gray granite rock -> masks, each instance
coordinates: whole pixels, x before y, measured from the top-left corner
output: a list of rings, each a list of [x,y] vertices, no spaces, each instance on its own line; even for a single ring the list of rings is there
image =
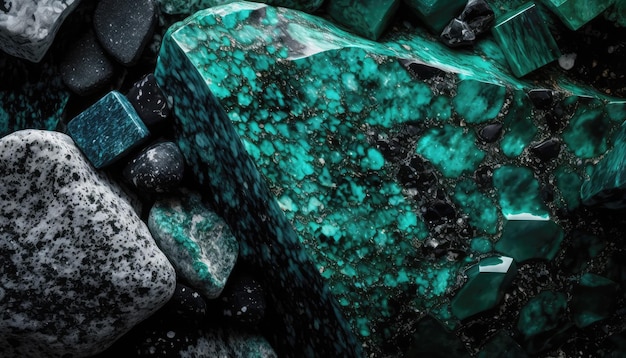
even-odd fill
[[[214,212],[203,204],[199,194],[195,193],[185,192],[180,197],[164,199],[156,202],[150,211],[148,222],[149,228],[159,246],[167,256],[180,276],[207,298],[215,298],[220,295],[235,264],[238,256],[239,245],[230,228],[226,222]]]
[[[39,62],[43,57],[52,43],[59,28],[64,20],[80,2],[80,0],[11,0],[2,2],[0,9],[0,49],[11,55],[29,60],[33,62]]]
[[[80,357],[100,353],[135,325],[148,317],[168,301],[175,289],[175,271],[155,244],[145,224],[141,221],[120,189],[92,167],[69,137],[62,133],[24,129],[0,139],[0,256],[0,351],[3,357]]]

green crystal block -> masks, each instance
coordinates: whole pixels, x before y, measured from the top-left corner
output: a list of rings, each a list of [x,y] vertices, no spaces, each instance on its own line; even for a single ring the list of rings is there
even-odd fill
[[[548,220],[515,220],[511,221],[507,221],[503,229],[501,239],[495,244],[495,249],[502,254],[513,257],[518,262],[523,262],[530,259],[539,259],[552,260],[558,251],[564,235],[561,227],[552,221]]]
[[[128,100],[120,92],[112,91],[72,120],[67,126],[67,132],[92,164],[98,169],[111,164],[145,141],[149,135],[149,131]]]
[[[524,350],[510,337],[510,335],[503,331],[498,331],[483,347],[477,355],[478,358],[527,358],[528,356]]]
[[[578,327],[583,328],[588,326],[596,322],[610,317],[614,312],[617,301],[617,289],[618,287],[616,283],[604,277],[589,273],[582,276],[578,285],[575,286],[572,293],[573,295],[571,305],[571,309],[574,321]]]
[[[531,299],[520,311],[517,329],[527,338],[551,331],[559,327],[566,318],[567,297],[564,293],[549,291],[543,291]]]
[[[603,12],[613,4],[613,0],[604,1],[600,0],[543,0],[542,2],[554,13],[558,16],[565,25],[572,30],[577,30]]]
[[[521,77],[557,59],[560,55],[559,49],[544,20],[540,11],[534,3],[528,3],[520,8],[498,18],[492,30],[494,36],[503,51],[511,70],[516,76]]]
[[[500,207],[504,216],[509,220],[519,217],[534,217],[548,218],[549,216],[547,209],[540,196],[538,183],[530,169],[522,167],[503,166],[494,170],[493,178],[494,186],[498,189]]]
[[[329,0],[327,3],[327,11],[333,20],[360,35],[373,40],[377,40],[388,26],[400,4],[400,0],[363,0],[356,4],[350,0]]]
[[[491,234],[495,234],[497,229],[498,221],[498,216],[497,209],[492,200],[480,192],[474,181],[470,180],[464,180],[456,184],[454,198],[455,202],[462,208],[462,211],[468,215],[470,224],[483,232]]]
[[[623,124],[615,140],[613,148],[606,154],[594,168],[590,179],[584,182],[581,188],[581,196],[582,202],[586,205],[596,205],[608,208],[617,209],[626,207],[626,175],[623,174],[626,169],[626,126]]]
[[[466,0],[404,0],[404,2],[431,31],[436,34],[440,34],[443,29],[451,20],[459,15],[466,4]]]
[[[532,105],[525,93],[518,91],[514,93],[510,106],[511,107],[504,120],[503,126],[504,134],[500,144],[504,154],[509,157],[518,157],[531,142],[538,131],[533,121]]]
[[[483,259],[480,263],[469,268],[466,272],[468,280],[461,289],[451,301],[452,312],[458,319],[464,319],[485,311],[494,307],[499,303],[508,287],[512,281],[517,271],[515,262],[509,257],[502,256]]]
[[[416,152],[433,163],[446,177],[458,177],[464,172],[474,170],[484,157],[484,152],[478,149],[475,145],[475,135],[463,128],[446,125],[442,128],[434,128],[430,129],[422,136],[417,145]]]
[[[570,120],[568,125],[563,134],[563,139],[571,151],[579,158],[593,158],[603,153],[607,150],[607,140],[613,124],[605,111],[604,102],[598,99],[580,97],[575,99],[578,104],[577,110]]]
[[[615,22],[617,26],[626,27],[626,0],[614,0],[614,4],[613,7],[608,9],[605,13],[605,17],[611,21]]]
[[[163,199],[156,202],[150,210],[148,222],[148,227],[159,247],[165,254],[176,270],[178,275],[195,288],[207,298],[212,299],[217,298],[222,291],[237,259],[239,247],[237,240],[224,220],[202,203],[199,194],[193,193],[184,193],[178,198]]]
[[[430,315],[426,315],[417,322],[412,335],[412,341],[409,349],[403,356],[410,357],[439,357],[462,358],[469,358],[470,356],[459,338],[454,333],[449,331],[439,320]]]

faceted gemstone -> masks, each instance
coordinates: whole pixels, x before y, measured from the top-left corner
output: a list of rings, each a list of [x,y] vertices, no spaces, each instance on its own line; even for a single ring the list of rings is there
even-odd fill
[[[557,224],[549,220],[510,220],[505,223],[501,237],[495,246],[495,249],[502,254],[513,257],[516,261],[521,263],[530,259],[537,259],[552,260],[558,251],[564,235],[562,228]]]
[[[165,96],[160,89],[155,79],[153,74],[148,74],[139,81],[133,84],[133,85],[126,95],[130,102],[133,106],[144,123],[150,128],[163,123],[168,119],[170,112]]]
[[[584,0],[541,0],[551,11],[557,15],[566,26],[572,30],[577,30],[603,12],[613,4],[613,0],[604,1]]]
[[[614,282],[604,277],[586,272],[581,278],[579,283],[574,288],[572,294],[571,309],[574,321],[578,327],[583,328],[588,326],[596,322],[610,317],[614,312],[617,301],[617,293],[618,285]]]
[[[473,44],[476,38],[475,34],[467,23],[461,20],[455,18],[445,27],[440,36],[443,43],[451,47],[457,47],[471,45]]]
[[[117,0],[99,0],[93,15],[93,24],[96,35],[100,43],[107,53],[120,63],[126,66],[134,65],[139,59],[145,47],[151,39],[157,22],[157,13],[156,0],[137,0],[133,1]]]
[[[127,182],[131,183],[133,187],[144,193],[163,193],[168,192],[176,188],[183,178],[184,170],[184,158],[175,143],[171,142],[158,142],[144,149],[129,162],[124,169],[123,175]]]
[[[511,338],[511,336],[504,331],[498,331],[483,347],[477,355],[478,358],[527,358],[528,356],[526,352]]]
[[[400,0],[363,0],[356,4],[350,0],[329,0],[327,3],[327,11],[331,18],[341,25],[360,35],[376,41],[384,31],[391,21],[400,4]]]
[[[506,88],[500,85],[472,80],[462,80],[458,86],[457,91],[457,95],[453,100],[454,109],[463,119],[469,123],[482,123],[493,119],[499,114],[504,102],[506,92]]]
[[[440,34],[445,26],[460,13],[466,4],[466,0],[404,0],[404,2],[417,16],[423,23],[427,27],[434,33]]]
[[[548,218],[548,212],[539,194],[539,185],[532,172],[528,168],[508,166],[502,166],[494,170],[493,178],[494,184],[498,191],[500,207],[504,216],[509,220],[517,216],[522,215]]]
[[[490,30],[495,19],[495,15],[490,5],[484,0],[469,0],[461,13],[458,17],[458,19],[468,24],[470,28],[476,36],[478,36],[489,31]]]
[[[88,32],[80,37],[72,48],[65,55],[60,65],[60,72],[62,75],[63,81],[71,91],[79,95],[84,96],[90,95],[107,88],[113,79],[115,72],[115,63],[109,59],[102,48],[93,32]]]
[[[507,14],[500,17],[492,30],[494,36],[503,51],[511,70],[515,76],[521,77],[555,60],[560,56],[560,52],[554,39],[537,6],[531,2]]]
[[[547,161],[551,159],[555,158],[559,155],[560,149],[560,144],[559,140],[555,139],[549,139],[544,141],[530,147],[530,151],[538,158],[543,161]]]
[[[70,121],[67,127],[67,131],[77,145],[95,167],[100,168],[111,164],[145,141],[149,137],[149,132],[128,100],[120,92],[112,91],[82,113]]]
[[[567,297],[564,293],[549,291],[543,291],[531,299],[520,311],[517,329],[527,338],[539,335],[555,329],[567,318],[566,305],[567,307]]]
[[[512,258],[503,256],[485,258],[477,264],[469,268],[466,272],[468,279],[462,288],[454,297],[451,302],[452,312],[457,318],[464,319],[493,308],[500,302],[505,292],[511,283],[517,272],[516,264]]]
[[[156,202],[151,209],[148,220],[148,226],[156,242],[168,258],[176,270],[178,275],[184,279],[207,298],[212,299],[218,297],[222,291],[237,259],[239,246],[227,223],[214,212],[203,204],[199,195],[195,193],[183,193],[175,198],[162,199]]]
[[[454,333],[449,331],[443,324],[431,315],[426,315],[418,321],[412,335],[412,341],[409,350],[403,354],[408,357],[439,357],[462,358],[469,358],[470,356],[461,341]]]
[[[626,185],[626,175],[622,175],[626,167],[626,126],[623,124],[614,142],[614,146],[600,161],[593,169],[590,179],[584,182],[581,188],[581,194],[582,202],[586,205],[597,205],[603,207],[615,209],[626,207],[626,197],[625,193]]]
[[[448,125],[446,125],[442,128],[432,128],[425,133],[418,142],[416,152],[431,162],[447,177],[457,177],[466,171],[470,171],[480,163],[484,157],[484,152],[476,147],[473,133],[469,132],[465,129]]]

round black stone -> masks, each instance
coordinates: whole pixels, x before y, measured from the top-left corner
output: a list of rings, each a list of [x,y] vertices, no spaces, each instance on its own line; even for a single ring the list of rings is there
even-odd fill
[[[492,169],[486,166],[482,166],[477,169],[474,173],[475,182],[480,186],[485,188],[489,188],[493,186],[493,173]]]
[[[124,179],[139,190],[148,193],[163,193],[168,192],[176,187],[181,182],[184,172],[184,160],[182,154],[176,144],[169,142],[160,142],[142,150],[137,156],[133,158],[125,168],[123,172]]]
[[[492,143],[498,140],[501,134],[502,128],[502,124],[498,123],[493,123],[495,124],[491,124],[487,125],[480,130],[479,133],[480,138],[485,142],[490,143]]]
[[[557,157],[560,151],[560,142],[555,139],[549,139],[542,142],[531,147],[530,150],[536,157],[543,161],[547,161]]]
[[[547,89],[533,89],[528,92],[528,96],[531,101],[535,107],[535,108],[544,110],[548,109],[552,106],[553,100],[553,94],[551,90]]]

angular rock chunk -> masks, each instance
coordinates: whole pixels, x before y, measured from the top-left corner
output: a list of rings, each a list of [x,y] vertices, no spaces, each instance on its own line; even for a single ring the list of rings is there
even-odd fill
[[[4,356],[44,357],[87,356],[101,352],[135,325],[149,316],[169,300],[175,289],[175,273],[169,262],[154,242],[146,226],[135,213],[121,190],[93,168],[68,136],[55,132],[26,130],[13,133],[0,140],[0,303],[0,350]]]
[[[135,109],[142,120],[149,128],[166,122],[170,114],[170,110],[165,97],[152,74],[148,74],[139,81],[135,83],[126,95],[132,105]]]
[[[49,1],[35,0],[12,0],[10,1],[2,1],[0,9],[0,49],[11,55],[29,60],[33,62],[39,62],[44,56],[53,41],[58,30],[65,19],[81,1],[79,0],[53,0]]]
[[[198,194],[190,193],[183,195],[181,199],[173,198],[156,202],[150,211],[148,225],[159,246],[168,257],[180,275],[204,295],[210,299],[218,297],[222,291],[238,257],[239,244],[225,221],[203,204]]]
[[[126,66],[134,65],[139,59],[145,47],[152,37],[157,21],[155,0],[136,0],[132,1],[120,0],[100,0],[95,10],[93,20],[95,33],[100,43],[107,53],[120,63]]]
[[[552,260],[558,251],[564,235],[561,227],[557,224],[550,220],[511,220],[506,222],[502,232],[502,236],[495,246],[495,249],[504,254],[512,257],[518,262],[523,262],[530,259],[537,259]]]

